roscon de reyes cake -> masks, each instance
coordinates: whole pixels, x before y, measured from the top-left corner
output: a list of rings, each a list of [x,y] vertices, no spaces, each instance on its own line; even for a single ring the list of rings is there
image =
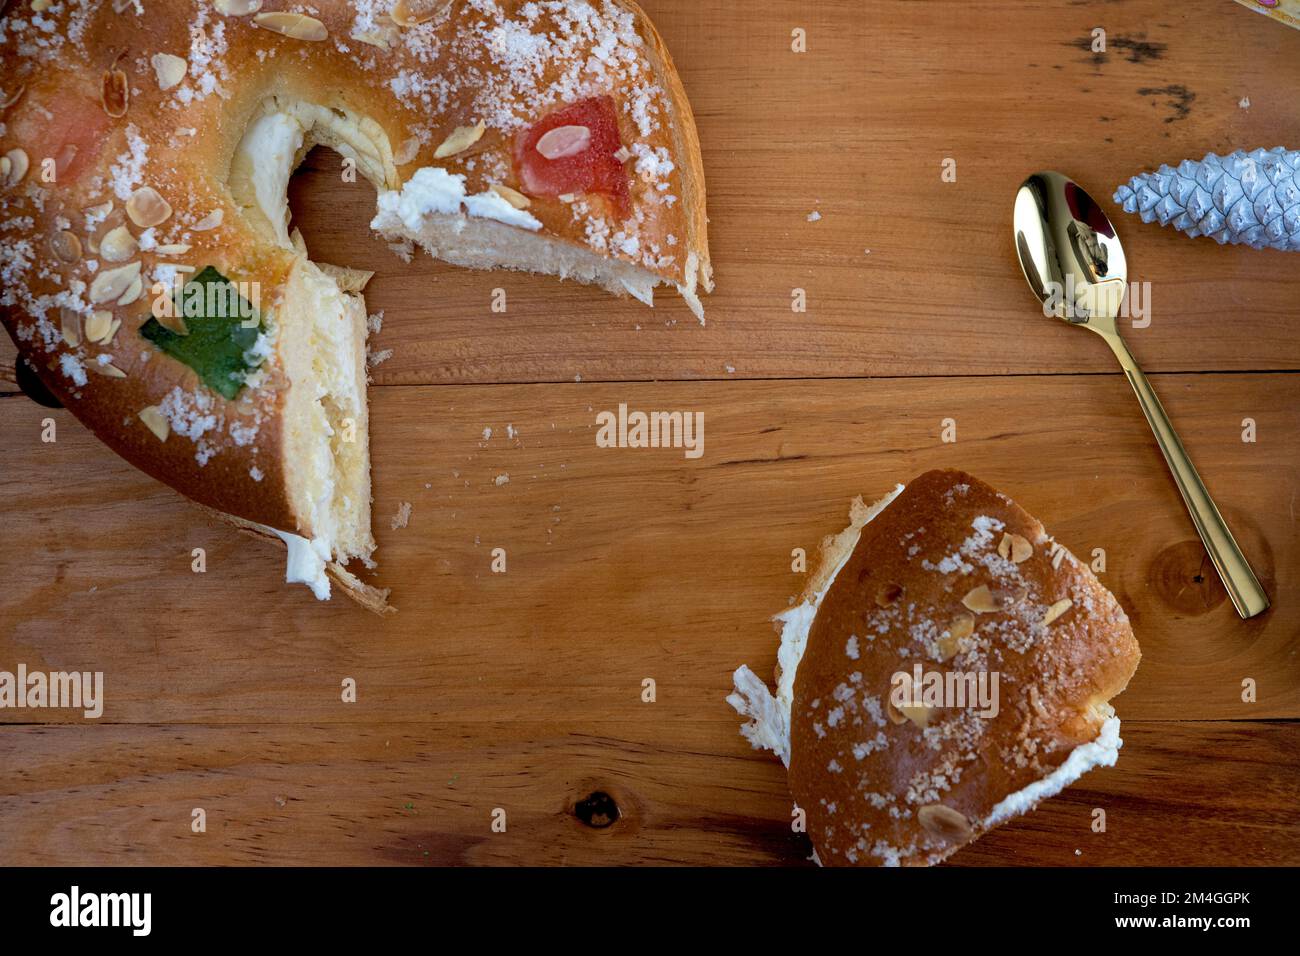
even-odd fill
[[[1139,648],[1123,609],[1090,570],[1009,498],[960,470],[927,471],[870,507],[855,500],[848,529],[824,541],[822,560],[800,601],[776,618],[782,629],[774,692],[747,667],[738,668],[730,702],[747,721],[742,731],[755,747],[769,748],[788,766],[790,791],[804,813],[817,860],[824,865],[922,865],[938,863],[979,836],[1057,793],[1092,767],[1114,764],[1120,744],[1120,722],[1109,700],[1124,689],[1139,663]],[[978,685],[996,688],[991,705],[954,706],[938,689]],[[899,682],[914,689],[897,696]]]
[[[248,529],[286,541],[290,578],[328,598],[332,581],[376,611],[386,609],[385,593],[363,584],[346,566],[372,562],[366,356],[367,312],[361,294],[371,273],[313,261],[289,216],[285,192],[293,169],[316,144],[337,150],[343,174],[378,194],[371,229],[404,256],[415,246],[460,267],[523,269],[567,277],[652,304],[656,286],[671,286],[703,322],[700,294],[712,288],[699,146],[689,104],[666,48],[644,12],[627,0],[398,2],[322,0],[310,5],[242,0],[17,0],[0,6],[0,306],[22,357],[63,404],[108,445],[139,468]]]

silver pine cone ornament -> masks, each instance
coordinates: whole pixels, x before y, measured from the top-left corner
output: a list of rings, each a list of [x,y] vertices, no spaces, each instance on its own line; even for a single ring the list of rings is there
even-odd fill
[[[1210,153],[1200,161],[1183,160],[1175,169],[1162,164],[1156,172],[1139,174],[1117,189],[1113,199],[1128,213],[1138,213],[1144,222],[1158,221],[1162,226],[1170,225],[1192,237],[1206,235],[1221,243],[1245,243],[1256,249],[1268,247],[1284,251],[1300,251],[1300,152],[1279,147],[1269,150],[1237,151],[1223,157]]]

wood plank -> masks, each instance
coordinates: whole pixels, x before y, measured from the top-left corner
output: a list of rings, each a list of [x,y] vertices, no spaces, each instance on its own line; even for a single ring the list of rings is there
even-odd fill
[[[176,495],[123,464],[70,419],[13,396],[13,345],[0,336],[0,668],[103,670],[107,700],[100,722],[57,711],[0,710],[0,863],[803,863],[810,848],[788,829],[790,801],[780,765],[747,747],[723,698],[737,663],[770,671],[776,644],[769,618],[803,587],[789,554],[842,527],[851,496],[874,496],[932,466],[962,466],[1013,495],[1080,555],[1106,549],[1105,581],[1132,616],[1145,659],[1118,705],[1127,742],[1120,761],[955,858],[955,865],[1299,864],[1300,552],[1295,376],[1300,360],[1292,258],[1187,238],[1113,211],[1136,279],[1151,282],[1152,324],[1127,336],[1147,369],[1153,377],[1198,466],[1275,602],[1269,615],[1242,623],[1217,582],[1132,398],[1100,343],[1036,314],[1007,237],[1014,186],[1035,167],[1067,170],[1101,199],[1134,172],[1208,152],[1300,143],[1300,36],[1232,4],[982,2],[975,4],[751,0],[740,17],[732,5],[645,0],[679,64],[700,123],[719,288],[702,329],[671,294],[654,310],[539,276],[460,271],[420,257],[404,265],[368,232],[373,191],[341,182],[333,154],[315,151],[291,187],[292,206],[316,258],[377,270],[367,302],[385,314],[373,400],[378,583],[393,587],[399,615],[381,622],[341,599],[324,606],[282,582],[282,556],[210,522]],[[705,455],[596,448],[594,415],[619,405],[705,414]],[[574,805],[597,790],[610,794],[623,815],[604,829],[583,824]],[[1111,50],[1099,58],[1083,47],[1100,25]],[[189,832],[192,807],[208,809],[208,834]],[[508,549],[508,573],[490,572],[492,547]],[[339,701],[343,677],[359,681],[358,703]],[[492,808],[508,810],[508,833],[490,833]],[[807,30],[809,53],[789,52],[793,28]],[[957,419],[957,444],[939,441],[941,419]],[[1108,833],[1090,832],[1092,808],[1108,811]],[[792,288],[808,291],[808,313],[790,311]],[[389,525],[402,501],[413,505],[409,527]],[[192,548],[206,549],[207,573],[190,572]],[[492,289],[507,290],[508,312],[490,311]],[[1240,701],[1244,679],[1258,681],[1258,703]],[[57,423],[58,442],[39,442],[43,419]],[[957,160],[957,182],[940,181],[940,162]],[[657,701],[641,702],[643,679],[656,680]],[[1241,441],[1244,418],[1257,422],[1258,441]]]
[[[109,685],[105,720],[126,722],[426,721],[567,720],[588,724],[637,719],[642,679],[659,681],[658,715],[687,722],[717,711],[738,663],[768,671],[776,654],[769,618],[802,589],[803,575],[790,572],[790,553],[842,528],[852,495],[876,496],[930,467],[960,466],[1009,492],[1080,556],[1106,549],[1104,580],[1131,614],[1145,657],[1119,708],[1126,719],[1300,718],[1300,544],[1295,515],[1300,417],[1292,374],[1155,376],[1155,382],[1217,501],[1275,602],[1272,612],[1245,623],[1237,617],[1212,571],[1127,386],[1118,375],[912,380],[408,387],[377,389],[373,408],[378,582],[391,586],[399,614],[381,622],[341,599],[322,606],[304,588],[283,586],[281,553],[220,527],[114,457],[61,412],[49,413],[19,398],[0,399],[0,521],[7,533],[0,560],[0,660],[45,669],[103,670]],[[688,460],[681,449],[598,449],[595,415],[624,401],[632,408],[701,411],[706,425],[703,457]],[[352,709],[339,704],[340,680],[357,678],[361,701]],[[0,720],[68,720],[67,714],[0,711]],[[413,504],[409,527],[392,531],[390,520],[403,501]],[[42,445],[39,426],[47,415],[59,423],[58,442]],[[495,547],[507,548],[507,574],[489,570]],[[1244,678],[1259,682],[1259,702],[1241,703]],[[207,573],[190,572],[194,547],[207,549]],[[1240,441],[1245,416],[1258,422],[1258,442]],[[957,421],[957,443],[940,442],[941,421]]]
[[[184,725],[14,726],[0,728],[0,757],[8,771],[0,801],[0,862],[110,864],[530,864],[804,864],[811,849],[803,836],[790,833],[790,800],[781,764],[749,749],[730,719],[716,709],[701,720],[665,723],[654,705],[640,719],[598,722],[376,723],[234,727]],[[957,855],[951,865],[1295,865],[1300,863],[1300,812],[1293,798],[1300,761],[1300,725],[1292,722],[1126,722],[1119,765],[1088,774],[1074,787]],[[583,802],[596,792],[608,794],[621,813],[612,826],[592,827]],[[191,813],[196,806],[206,811],[206,833],[191,833]],[[1092,833],[1093,808],[1106,810],[1106,833]],[[495,809],[505,810],[506,832],[493,833],[490,826]]]
[[[1010,239],[1010,204],[1019,181],[1037,168],[1059,168],[1078,178],[1117,218],[1135,280],[1150,282],[1151,325],[1129,335],[1138,358],[1152,371],[1300,368],[1293,256],[1191,239],[1124,215],[1107,200],[1113,188],[1144,168],[1241,147],[1300,146],[1300,37],[1234,4],[1174,5],[1158,0],[1092,5],[1004,0],[974,4],[752,0],[738,17],[734,5],[651,0],[646,5],[668,40],[697,113],[704,150],[718,291],[708,302],[709,326],[701,328],[671,293],[654,309],[544,277],[461,271],[420,257],[406,266],[368,232],[374,201],[370,185],[342,183],[335,156],[318,150],[293,185],[294,209],[316,258],[377,270],[367,301],[387,318],[376,345],[396,353],[374,373],[379,384],[951,374],[1110,370],[1113,360],[1101,344],[1041,316],[1021,277]],[[1111,51],[1099,58],[1078,47],[1098,25],[1107,29]],[[1141,90],[1183,90],[1192,98],[1185,116],[1168,106],[1180,96]],[[808,53],[790,53],[790,30],[808,31]],[[808,313],[791,313],[791,289],[807,292]],[[957,182],[940,182],[943,159],[957,160]],[[507,313],[489,309],[495,288],[507,290]]]

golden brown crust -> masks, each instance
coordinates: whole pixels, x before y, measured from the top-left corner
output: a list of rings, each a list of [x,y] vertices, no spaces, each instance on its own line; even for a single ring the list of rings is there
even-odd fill
[[[967,474],[948,470],[925,472],[864,528],[853,554],[835,578],[816,615],[796,677],[791,722],[790,783],[823,864],[935,863],[990,828],[989,817],[1000,801],[1049,775],[1080,745],[1095,740],[1109,709],[1104,702],[1124,689],[1137,665],[1140,653],[1124,611],[1088,568],[1049,538],[1040,523],[1009,499]],[[998,675],[998,713],[980,716],[977,707],[896,709],[890,702],[891,680],[919,664],[924,672]]]
[[[674,117],[673,132],[675,147],[671,153],[684,159],[680,166],[682,205],[686,215],[687,237],[686,247],[696,256],[700,286],[708,293],[714,288],[707,236],[707,221],[705,185],[700,144],[692,107],[669,51],[651,20],[638,5],[629,0],[625,4],[638,18],[639,28],[649,41],[655,74],[661,78],[671,102]]]
[[[281,419],[287,382],[278,353],[267,360],[263,380],[231,402],[200,386],[194,372],[141,339],[139,328],[150,318],[152,280],[169,278],[174,267],[214,268],[232,280],[257,283],[263,310],[282,294],[295,259],[244,216],[227,183],[241,135],[269,97],[299,100],[373,121],[383,131],[375,168],[382,187],[394,190],[426,164],[464,175],[470,195],[496,184],[521,189],[510,153],[515,134],[574,97],[611,94],[619,106],[620,136],[631,149],[632,217],[620,221],[600,195],[569,201],[534,197],[528,208],[548,237],[637,264],[672,283],[709,286],[702,167],[690,106],[662,41],[640,8],[623,0],[541,4],[456,0],[416,27],[398,28],[385,16],[391,2],[320,0],[311,7],[326,39],[314,41],[276,33],[266,17],[223,16],[210,1],[64,3],[36,13],[28,1],[10,3],[0,19],[0,152],[15,157],[0,173],[25,176],[0,190],[0,310],[6,327],[46,384],[77,417],[128,461],[204,505],[279,529],[310,534],[306,516],[296,513],[286,487]],[[134,300],[91,302],[94,279],[133,261],[140,263],[143,288]],[[150,230],[130,221],[123,206],[140,187],[152,187],[171,206],[171,216]],[[92,310],[108,310],[122,324],[107,343],[62,335],[66,323],[81,327]],[[454,129],[486,121],[483,137],[460,154],[436,160],[434,153]],[[109,262],[100,244],[120,225],[142,246],[123,261]],[[169,424],[164,439],[139,416],[156,407]],[[262,15],[300,7],[273,0],[262,5]],[[540,37],[550,45],[544,56],[529,52]]]

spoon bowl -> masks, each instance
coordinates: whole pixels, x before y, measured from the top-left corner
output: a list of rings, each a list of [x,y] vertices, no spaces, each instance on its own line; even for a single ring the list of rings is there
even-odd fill
[[[1118,236],[1104,212],[1080,186],[1058,172],[1044,171],[1031,175],[1021,186],[1015,199],[1014,220],[1017,251],[1026,280],[1049,314],[1073,323],[1113,329],[1127,288],[1127,262]]]
[[[1269,601],[1195,469],[1156,394],[1121,337],[1117,324],[1128,283],[1127,261],[1117,233],[1102,208],[1075,182],[1058,172],[1042,170],[1027,178],[1016,193],[1013,218],[1016,249],[1026,280],[1043,306],[1043,313],[1091,329],[1107,342],[1130,382],[1200,536],[1238,613],[1246,619],[1268,609]]]

